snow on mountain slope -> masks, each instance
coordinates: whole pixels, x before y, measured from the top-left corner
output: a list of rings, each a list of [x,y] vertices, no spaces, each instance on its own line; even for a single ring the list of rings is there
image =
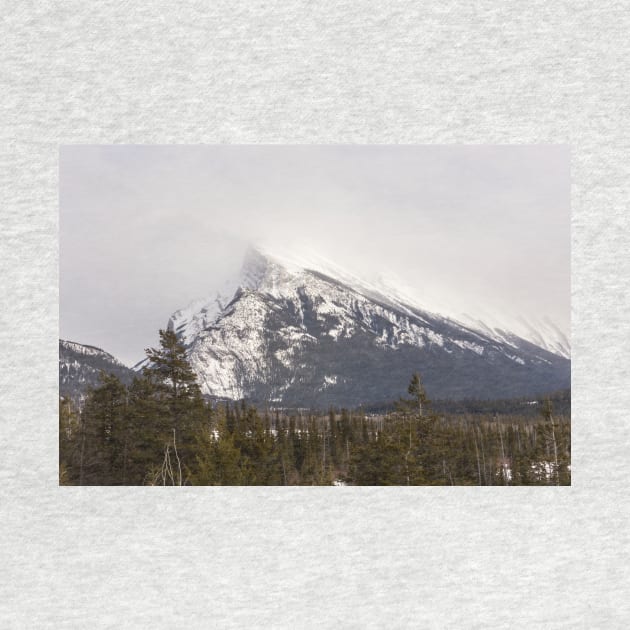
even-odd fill
[[[571,358],[571,348],[568,330],[563,330],[548,318],[509,313],[507,307],[494,305],[490,308],[483,304],[468,304],[464,307],[446,290],[436,292],[434,287],[424,289],[425,294],[419,297],[418,290],[408,286],[392,272],[382,272],[375,278],[369,280],[352,273],[326,258],[302,249],[298,252],[279,255],[261,246],[252,249],[267,259],[272,260],[289,272],[298,273],[304,270],[313,270],[340,281],[365,295],[391,305],[407,313],[410,308],[446,318],[470,328],[476,329],[502,343],[513,343],[523,339],[560,356]],[[232,286],[236,287],[239,279],[233,279]]]
[[[100,372],[112,373],[119,377],[123,382],[129,384],[133,377],[133,372],[112,355],[96,347],[59,339],[59,387],[61,396],[70,398],[79,403],[85,398],[88,387],[95,387],[100,384]]]
[[[170,318],[170,325],[180,333],[183,340],[186,344],[191,343],[194,338],[209,325],[214,322],[233,297],[239,285],[240,277],[225,281],[221,288],[213,293],[209,298],[197,299],[184,308],[177,311]]]
[[[357,403],[393,397],[414,369],[426,370],[435,395],[469,395],[487,392],[493,396],[533,392],[545,386],[568,384],[569,362],[516,334],[499,332],[492,327],[453,320],[417,307],[398,291],[364,281],[322,259],[284,259],[253,248],[248,253],[240,276],[206,300],[199,300],[173,314],[168,324],[187,345],[189,358],[199,378],[203,392],[212,396],[234,399],[249,397],[275,403]]]
[[[568,359],[571,357],[571,346],[567,335],[548,318],[531,318],[519,317],[510,319],[486,313],[482,317],[469,315],[465,313],[459,313],[456,318],[461,322],[478,329],[498,341],[508,343],[518,343],[518,339],[524,339],[548,351]]]
[[[112,355],[96,347],[59,339],[60,353],[60,361],[65,364],[63,361],[64,357],[68,358],[69,355],[81,355],[87,358],[96,358],[101,359],[111,365],[121,367],[127,367]]]
[[[380,291],[396,298],[404,304],[411,305],[418,309],[437,313],[463,325],[478,330],[484,334],[502,343],[519,343],[519,340],[525,340],[550,352],[569,359],[571,355],[571,347],[568,331],[564,331],[547,317],[536,317],[510,313],[506,305],[468,304],[464,307],[453,295],[449,295],[447,291],[437,292],[433,287],[425,291],[423,299],[419,298],[417,289],[409,287],[392,273],[381,273],[375,282]]]

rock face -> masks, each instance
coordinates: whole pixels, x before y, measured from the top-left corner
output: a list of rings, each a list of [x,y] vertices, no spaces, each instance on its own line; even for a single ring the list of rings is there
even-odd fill
[[[98,348],[64,340],[59,340],[59,384],[60,396],[69,398],[80,404],[85,397],[88,387],[94,387],[98,385],[100,372],[112,373],[119,377],[123,383],[130,384],[135,373],[110,354]]]
[[[390,294],[336,270],[284,261],[256,250],[249,250],[239,279],[209,299],[198,301],[172,315],[167,326],[176,331],[187,347],[189,358],[204,394],[212,397],[234,399],[247,398],[255,402],[281,406],[353,406],[393,400],[404,394],[412,372],[419,370],[431,398],[499,398],[535,395],[570,386],[570,360],[509,332],[469,326],[404,303],[394,292]]]

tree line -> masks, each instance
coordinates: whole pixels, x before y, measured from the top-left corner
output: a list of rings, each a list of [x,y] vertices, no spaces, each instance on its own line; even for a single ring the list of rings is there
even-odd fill
[[[128,387],[114,375],[102,373],[100,386],[91,389],[80,410],[68,399],[60,399],[59,429],[60,485],[539,485],[570,485],[570,418],[555,414],[550,400],[541,403],[541,415],[537,419],[478,415],[450,417],[433,411],[418,373],[413,375],[408,389],[409,397],[398,402],[395,409],[382,415],[367,415],[364,411],[330,410],[327,415],[261,410],[245,402],[212,404],[203,398],[184,348],[173,331],[160,331],[160,347],[147,349],[148,364]]]

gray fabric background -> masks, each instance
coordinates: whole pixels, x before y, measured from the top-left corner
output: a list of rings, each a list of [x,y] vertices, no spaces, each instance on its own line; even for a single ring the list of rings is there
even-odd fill
[[[533,2],[389,3],[318,2],[166,3],[3,2],[0,47],[2,135],[0,139],[1,206],[1,413],[0,626],[4,628],[482,628],[626,628],[630,622],[627,474],[628,430],[628,219],[628,4],[624,2]],[[57,484],[58,146],[65,143],[569,143],[573,152],[573,488],[276,489],[59,488]]]

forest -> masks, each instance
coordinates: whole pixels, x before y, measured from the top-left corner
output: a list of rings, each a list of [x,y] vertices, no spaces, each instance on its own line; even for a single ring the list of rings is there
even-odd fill
[[[408,396],[378,414],[363,410],[331,409],[326,412],[259,408],[245,402],[219,402],[204,400],[184,349],[174,332],[161,330],[160,347],[147,349],[148,364],[128,387],[115,375],[102,372],[100,386],[90,388],[80,406],[68,398],[59,398],[59,485],[512,485],[571,485],[570,420],[565,394],[535,401],[520,413],[518,406],[480,401],[464,407],[462,402],[432,407],[418,373],[410,375]]]

